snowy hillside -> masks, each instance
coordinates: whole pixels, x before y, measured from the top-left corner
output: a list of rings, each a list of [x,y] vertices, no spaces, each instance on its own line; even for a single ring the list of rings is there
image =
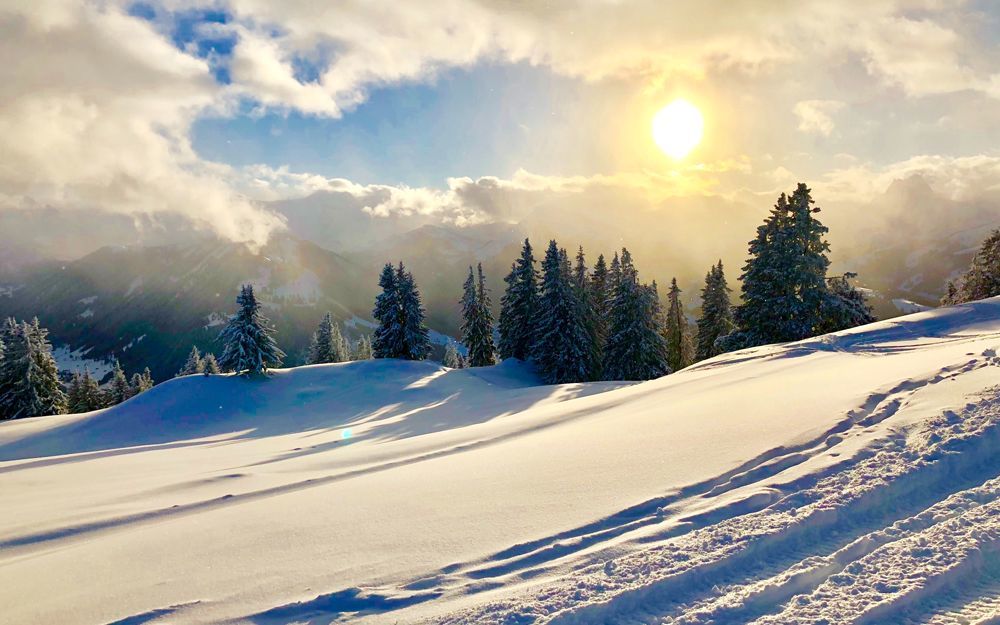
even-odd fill
[[[279,371],[267,381],[195,376],[170,381],[116,408],[94,413],[24,420],[0,424],[0,621],[14,623],[534,623],[814,623],[998,623],[1000,614],[1000,297],[969,305],[928,311],[806,341],[727,354],[650,383],[538,386],[530,372],[512,363],[484,369],[448,370],[427,362],[369,361]]]

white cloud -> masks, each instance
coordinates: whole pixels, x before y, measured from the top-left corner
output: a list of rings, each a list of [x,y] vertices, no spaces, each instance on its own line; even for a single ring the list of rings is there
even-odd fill
[[[796,103],[793,111],[799,121],[798,129],[802,132],[819,134],[825,136],[830,136],[835,126],[831,115],[844,107],[844,103],[836,100],[807,100]]]
[[[220,92],[205,63],[178,50],[142,20],[126,15],[113,6],[49,0],[40,4],[6,3],[0,9],[0,93],[0,208],[28,209],[40,206],[74,207],[145,217],[163,214],[182,215],[195,226],[234,240],[259,244],[282,225],[281,219],[237,194],[225,180],[226,167],[202,161],[192,150],[188,138],[192,119],[216,103]]]

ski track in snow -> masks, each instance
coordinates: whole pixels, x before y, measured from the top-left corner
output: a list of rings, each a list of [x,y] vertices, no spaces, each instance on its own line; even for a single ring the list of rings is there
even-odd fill
[[[793,492],[773,503],[774,492],[709,515],[710,526],[693,530],[705,520],[690,516],[681,520],[684,525],[640,540],[660,545],[603,562],[531,596],[491,604],[445,618],[441,623],[504,623],[719,625],[726,624],[949,623],[970,625],[1000,622],[1000,439],[1000,387],[958,413],[949,411],[920,427],[915,444],[899,431],[808,487],[801,483],[789,484]],[[919,389],[998,362],[990,349],[982,362],[974,360],[960,367],[944,369],[927,380],[908,380],[886,393],[876,393],[852,417],[851,427],[869,427],[891,416]],[[820,446],[808,452],[792,451],[779,463],[767,458],[735,476],[763,477],[802,461]],[[840,441],[841,426],[823,436],[832,450]],[[632,519],[628,530],[644,524],[644,520]],[[664,515],[659,507],[645,521]],[[706,494],[720,495],[719,485]],[[765,508],[746,515],[750,507]]]

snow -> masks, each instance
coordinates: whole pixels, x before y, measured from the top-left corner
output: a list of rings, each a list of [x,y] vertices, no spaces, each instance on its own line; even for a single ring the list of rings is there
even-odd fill
[[[82,373],[86,367],[92,376],[99,380],[111,372],[114,367],[109,360],[86,358],[90,348],[82,348],[72,349],[64,344],[53,348],[53,356],[56,361],[59,371],[71,373],[77,372]]]
[[[96,295],[86,297],[79,300],[82,305],[88,306],[96,302],[99,297]]]
[[[93,310],[88,308],[78,315],[81,318],[89,318],[94,316],[94,312]]]
[[[900,298],[892,299],[892,303],[902,314],[909,314],[929,310],[932,308],[909,300]]]
[[[204,326],[205,329],[225,325],[229,319],[229,315],[225,313],[211,312],[206,318],[206,323]]]
[[[321,295],[320,280],[316,274],[310,271],[304,271],[297,279],[274,289],[273,296],[284,299],[293,299],[300,300],[305,303],[314,303],[318,301]]]
[[[996,390],[1000,345],[1000,297],[968,305],[931,310],[805,341],[726,354],[649,383],[539,386],[533,372],[514,360],[482,369],[448,370],[433,363],[377,360],[279,370],[267,381],[200,375],[170,380],[112,410],[0,424],[0,604],[9,622],[331,623],[711,623],[978,622],[1000,613],[1000,402]]]
[[[124,296],[126,298],[130,296],[138,290],[143,286],[144,281],[142,277],[135,277],[131,282]]]

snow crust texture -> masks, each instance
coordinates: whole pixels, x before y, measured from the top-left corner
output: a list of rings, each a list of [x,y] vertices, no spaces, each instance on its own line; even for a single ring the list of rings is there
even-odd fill
[[[531,370],[513,362],[482,369],[448,370],[429,363],[374,361],[298,368],[257,383],[224,376],[180,378],[108,411],[0,424],[0,623],[237,623],[730,624],[1000,624],[1000,298],[908,316],[810,340],[722,355],[651,383],[540,386]]]

